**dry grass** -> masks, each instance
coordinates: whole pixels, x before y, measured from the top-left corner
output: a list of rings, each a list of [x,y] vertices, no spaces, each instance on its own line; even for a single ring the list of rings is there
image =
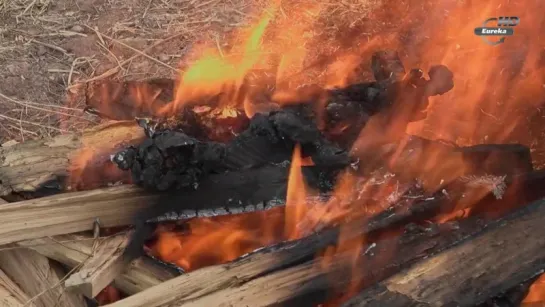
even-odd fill
[[[216,42],[220,47],[226,44],[230,32],[253,21],[273,1],[261,0],[143,0],[139,1],[23,0],[2,0],[0,4],[0,78],[4,80],[0,84],[0,144],[13,139],[20,141],[50,136],[67,132],[79,132],[99,120],[82,112],[83,103],[81,83],[106,77],[113,77],[129,79],[144,79],[154,77],[176,77],[176,69],[195,41]],[[362,20],[376,3],[364,0],[322,2],[323,12],[316,22],[321,23],[311,35],[324,37],[326,31],[332,40],[338,32],[355,25]],[[300,1],[282,2],[281,13],[283,18],[292,22],[306,22],[300,15],[296,19],[289,15],[294,7],[301,8],[317,2],[309,0],[305,2]]]

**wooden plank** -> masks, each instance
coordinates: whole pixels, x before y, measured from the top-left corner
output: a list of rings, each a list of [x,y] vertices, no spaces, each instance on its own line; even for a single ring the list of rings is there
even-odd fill
[[[82,174],[84,168],[89,166],[78,160],[85,150],[86,154],[112,150],[113,146],[143,137],[143,130],[133,121],[127,122],[118,122],[100,126],[85,132],[81,136],[75,134],[61,135],[54,138],[25,142],[6,147],[0,147],[0,196],[4,196],[14,192],[31,192],[45,183],[58,177],[68,177],[71,171],[74,175]],[[99,163],[94,170],[86,170],[90,172],[100,172],[100,168],[104,167],[104,163]],[[106,160],[108,155],[103,155]]]
[[[318,242],[329,241],[327,237],[316,235],[282,246],[267,248],[232,263],[209,267],[186,274],[110,305],[110,307],[157,306],[165,307],[184,306],[272,306],[302,303],[315,305],[327,302],[331,297],[361,283],[367,287],[390,276],[395,276],[384,283],[382,288],[411,299],[392,306],[404,306],[408,303],[424,302],[431,306],[443,306],[449,303],[461,306],[474,305],[509,289],[545,268],[545,255],[539,252],[545,248],[545,201],[541,200],[522,209],[505,218],[487,223],[473,217],[455,224],[433,225],[414,234],[414,230],[405,232],[399,237],[374,242],[370,241],[362,247],[356,262],[353,253],[343,252],[334,255],[323,265],[325,259],[311,257],[317,253]],[[377,291],[366,293],[364,304],[354,306],[389,306],[391,296],[378,295]],[[357,228],[345,229],[346,234],[358,234]],[[434,227],[450,227],[452,229],[435,231]]]
[[[96,249],[91,257],[84,261],[82,266],[64,282],[66,288],[75,290],[90,298],[94,297],[114,280],[124,270],[125,264],[122,258],[123,251],[128,241],[130,234],[125,233],[106,238],[100,242]]]
[[[423,260],[413,266],[394,275],[378,284],[364,291],[346,303],[344,307],[367,306],[414,306],[421,304],[428,306],[474,306],[482,303],[487,299],[507,290],[526,280],[542,272],[545,266],[545,200],[540,200],[491,225],[477,236],[466,240],[460,244],[434,256]]]
[[[135,215],[148,206],[155,196],[151,195],[134,186],[129,185],[78,192],[67,193],[4,205],[0,206],[0,245],[25,240],[48,236],[79,232],[93,229],[94,221],[98,218],[102,226],[107,227],[121,226],[132,223]]]
[[[17,242],[18,245],[30,248],[51,259],[53,259],[71,268],[83,263],[92,256],[92,248],[94,240],[90,235],[71,234],[69,235],[61,235],[48,238],[41,238]],[[135,260],[125,267],[122,273],[114,278],[113,285],[121,291],[131,295],[139,292],[173,278],[179,275],[177,271],[146,257]]]
[[[260,250],[232,263],[207,267],[180,276],[137,294],[111,304],[111,307],[148,306],[167,306],[190,302],[195,299],[221,292],[226,289],[237,288],[257,277],[279,270],[287,269],[311,258],[325,248],[336,244],[339,234],[339,228],[331,228],[293,242],[282,243]],[[411,210],[395,214],[384,214],[372,220],[365,219],[353,221],[343,226],[343,231],[349,234],[354,238],[400,223],[412,216]],[[442,202],[434,199],[415,206],[414,212],[421,213],[428,209],[432,210]],[[425,241],[422,246],[418,243],[412,247],[415,254],[427,247],[430,242]],[[390,243],[390,249],[398,246],[399,242],[397,239]],[[390,250],[384,254],[393,254]],[[450,239],[455,240],[456,236]],[[461,236],[464,231],[460,231]],[[270,294],[267,290],[263,291]]]

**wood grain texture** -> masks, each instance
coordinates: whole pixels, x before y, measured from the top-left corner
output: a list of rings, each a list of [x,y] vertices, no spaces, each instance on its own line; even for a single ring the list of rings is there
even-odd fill
[[[122,258],[122,254],[131,234],[123,233],[106,238],[102,240],[93,252],[93,255],[83,262],[81,267],[68,278],[64,283],[65,287],[69,289],[75,290],[90,298],[94,297],[114,280],[124,269],[125,264]]]
[[[0,245],[19,241],[49,236],[73,233],[93,229],[94,221],[99,218],[102,227],[110,227],[126,225],[132,223],[135,215],[148,206],[154,196],[149,194],[134,186],[128,185],[87,191],[67,193],[14,203],[0,206]]]
[[[84,149],[86,154],[111,150],[116,145],[143,137],[142,129],[132,121],[128,122],[120,122],[99,126],[80,135],[73,134],[67,135],[61,135],[54,138],[26,142],[0,148],[0,197],[13,192],[32,192],[43,184],[60,176],[67,177],[70,173],[79,174],[82,170],[77,168],[88,167],[87,165],[82,165],[78,159]]]
[[[61,280],[65,274],[62,268],[58,264],[51,261],[47,258],[32,250],[24,248],[19,249],[5,250],[0,253],[0,267],[13,281],[17,283],[26,294],[31,297],[39,295],[34,301],[36,307],[48,307],[52,306],[69,307],[77,307],[86,306],[82,295],[64,290]]]
[[[61,235],[48,238],[41,238],[17,242],[18,245],[28,247],[49,258],[59,262],[71,268],[83,263],[92,256],[92,248],[94,240],[90,235],[71,234],[69,235]],[[123,292],[131,295],[139,292],[173,278],[179,275],[177,271],[158,263],[147,257],[143,257],[135,260],[125,267],[123,271],[113,279],[114,286]]]
[[[531,277],[545,267],[545,255],[539,252],[545,248],[545,201],[541,201],[523,208],[503,219],[486,222],[477,218],[471,218],[452,224],[431,225],[429,229],[408,230],[399,236],[365,244],[356,258],[353,252],[341,252],[328,259],[324,267],[324,258],[315,256],[321,248],[333,243],[331,237],[318,234],[293,242],[264,249],[231,263],[204,268],[181,276],[110,305],[110,307],[157,306],[165,307],[184,306],[314,306],[328,301],[355,285],[366,289],[362,305],[352,302],[350,306],[446,306],[472,306],[498,294]],[[361,223],[360,230],[356,228],[348,229],[347,234],[363,234]]]
[[[478,304],[531,278],[545,269],[545,205],[545,200],[540,200],[493,224],[477,236],[469,238],[460,244],[441,253],[422,261],[406,270],[400,272],[358,295],[344,305],[345,307],[370,306],[472,306]]]
[[[29,301],[29,298],[18,285],[14,282],[0,269],[0,306],[11,307],[22,307],[25,303]],[[31,307],[35,307],[35,303],[29,303],[28,306]]]

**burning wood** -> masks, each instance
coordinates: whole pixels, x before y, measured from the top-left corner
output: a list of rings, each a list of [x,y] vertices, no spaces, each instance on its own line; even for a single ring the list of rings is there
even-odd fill
[[[391,274],[397,273],[383,283],[387,287],[397,285],[400,307],[414,300],[420,300],[419,293],[429,293],[442,296],[436,300],[428,299],[430,303],[456,301],[461,304],[474,305],[514,286],[520,281],[531,277],[541,268],[543,256],[539,253],[527,253],[516,245],[524,234],[520,229],[533,225],[537,238],[542,236],[540,223],[545,206],[542,200],[503,219],[490,223],[474,218],[458,222],[439,225],[429,224],[424,227],[406,227],[400,238],[384,239],[378,242],[367,242],[362,249],[340,251],[329,257],[325,254],[323,258],[313,259],[317,247],[332,244],[338,237],[326,232],[307,237],[298,241],[271,247],[246,256],[233,263],[206,268],[184,275],[119,302],[110,306],[216,306],[224,303],[262,306],[303,301],[307,304],[319,304],[350,291],[350,284],[356,282],[360,286],[369,285]],[[490,242],[512,246],[517,252],[506,251],[501,253],[503,261],[511,268],[508,273],[502,274],[503,266],[492,265],[498,260],[498,252]],[[371,286],[365,293],[368,303],[390,301],[393,297],[377,295],[377,287]],[[465,296],[467,283],[461,281],[469,279],[483,280],[470,296]],[[352,223],[346,233],[357,239],[363,224]],[[413,290],[420,285],[431,287],[440,287],[441,291],[426,292]],[[454,262],[459,261],[462,250],[467,261],[462,265],[443,265],[444,261]],[[390,281],[413,279],[412,287],[403,287]],[[482,271],[475,271],[470,262],[477,260],[487,264],[482,266]],[[522,255],[531,260],[521,263],[516,260]],[[418,277],[423,271],[433,277],[422,279]],[[451,278],[451,283],[443,283],[441,278]],[[408,267],[408,272],[416,272],[410,275],[401,270]],[[401,245],[404,253],[395,253]],[[349,304],[361,301],[357,296]],[[492,266],[498,271],[487,271]],[[417,271],[421,266],[430,268]],[[439,266],[437,259],[444,259]],[[209,276],[214,276],[213,282],[209,280]],[[454,270],[459,274],[448,274]],[[233,285],[232,280],[239,281]],[[291,290],[282,291],[285,287]],[[459,290],[453,284],[460,286]],[[537,249],[542,248],[538,243]]]
[[[76,135],[62,135],[52,139],[27,142],[6,147],[0,147],[0,196],[5,196],[11,193],[35,192],[41,188],[51,190],[55,193],[64,188],[64,184],[78,188],[84,180],[87,188],[103,186],[110,182],[114,182],[125,179],[124,174],[114,167],[108,167],[109,155],[116,151],[115,146],[122,146],[145,136],[135,123],[131,121],[100,126],[84,133],[81,137]]]
[[[543,174],[533,171],[529,148],[521,145],[490,144],[466,147],[405,135],[407,124],[426,118],[429,97],[448,93],[453,87],[453,74],[445,65],[431,65],[426,79],[421,69],[406,71],[396,51],[375,51],[370,62],[375,79],[332,88],[318,84],[290,87],[275,78],[249,78],[250,69],[222,71],[234,74],[234,80],[211,80],[206,88],[191,78],[195,68],[190,68],[179,84],[170,80],[121,83],[108,82],[87,86],[88,111],[110,118],[126,119],[136,117],[142,131],[134,133],[134,125],[127,125],[125,130],[114,130],[112,135],[99,133],[73,146],[81,150],[74,156],[63,146],[62,156],[72,159],[68,185],[76,189],[92,189],[106,184],[112,177],[100,164],[119,167],[114,177],[137,186],[125,186],[62,194],[0,207],[0,215],[7,220],[0,227],[0,244],[91,230],[97,217],[104,227],[135,225],[128,247],[124,233],[106,240],[95,249],[84,243],[81,247],[94,252],[86,257],[65,250],[66,246],[30,247],[71,267],[83,265],[64,283],[91,298],[111,290],[119,296],[111,284],[130,296],[112,306],[152,306],[175,305],[215,306],[221,303],[267,306],[280,303],[341,303],[359,291],[364,302],[368,292],[383,284],[398,286],[400,270],[426,265],[428,257],[448,257],[466,246],[477,256],[486,251],[475,248],[484,237],[508,231],[491,222],[518,205],[545,196],[537,187],[543,184]],[[156,256],[191,271],[166,282],[172,275],[138,264],[147,247]],[[17,192],[23,189],[13,172],[1,182]],[[443,301],[458,300],[455,288],[450,292],[441,287]],[[403,295],[411,297],[430,281],[418,282]],[[487,292],[488,298],[514,285],[509,282]],[[451,277],[454,283],[463,282],[473,275],[469,274]],[[513,228],[527,220],[516,216],[510,219]],[[2,154],[15,155],[16,149],[7,147]],[[452,223],[461,211],[465,220]],[[58,166],[46,175],[62,173]],[[19,165],[8,161],[6,171]],[[476,303],[481,296],[468,298]],[[17,242],[24,247],[31,243]]]
[[[542,47],[522,31],[509,38],[523,47],[505,54],[502,48],[490,52],[466,48],[475,44],[461,36],[470,20],[481,24],[484,10],[474,10],[475,4],[455,1],[441,1],[436,19],[453,27],[441,31],[441,39],[434,38],[436,25],[409,13],[418,0],[394,8],[384,5],[386,15],[421,24],[424,40],[403,22],[398,28],[379,22],[395,34],[356,42],[353,33],[368,32],[357,24],[370,22],[364,17],[351,22],[346,44],[335,44],[335,58],[329,53],[316,74],[307,62],[316,60],[301,54],[319,52],[305,37],[320,32],[310,27],[285,27],[290,13],[275,0],[261,19],[249,28],[243,42],[230,45],[196,46],[190,66],[183,68],[178,80],[116,81],[96,77],[85,87],[86,111],[110,120],[137,120],[138,125],[123,123],[75,139],[64,137],[32,144],[20,144],[0,149],[0,194],[16,199],[41,196],[35,189],[64,174],[69,179],[52,190],[63,194],[0,206],[0,244],[11,244],[53,265],[52,258],[75,270],[65,284],[79,291],[65,292],[83,304],[81,293],[102,303],[120,299],[113,306],[325,305],[330,306],[391,305],[475,305],[510,291],[522,293],[517,287],[543,269],[545,203],[527,203],[544,198],[545,173],[534,170],[530,149],[507,138],[519,125],[518,101],[532,100],[543,94],[543,76],[527,67],[541,65]],[[114,235],[96,246],[91,241],[61,242],[89,234],[97,220]],[[27,282],[30,268],[7,267],[4,260],[0,266],[15,283]],[[294,36],[295,55],[276,44],[279,36]],[[466,124],[462,132],[440,131],[443,124],[452,120]],[[159,260],[174,263],[185,272],[172,273],[159,264]],[[497,57],[509,57],[510,67],[498,73]],[[323,17],[321,4],[304,11],[306,15]],[[35,304],[52,305],[51,297],[63,293],[58,289]],[[32,257],[1,251],[0,259],[14,261],[14,257]],[[379,48],[398,48],[398,42],[405,44],[402,55]],[[104,36],[114,44],[137,50],[113,37]],[[487,4],[487,13],[507,5]],[[406,69],[402,60],[426,69]],[[457,50],[480,55],[469,59]],[[104,188],[113,182],[132,185]],[[421,131],[407,127],[421,121]],[[37,290],[22,287],[28,297]],[[279,11],[288,18],[272,20]],[[292,75],[291,66],[304,68]],[[134,227],[127,242],[129,225]],[[279,27],[266,33],[271,25]]]
[[[543,219],[545,212],[545,202],[541,200],[529,205],[517,212],[488,226],[486,231],[477,236],[439,254],[424,260],[404,271],[398,273],[365,291],[347,302],[344,306],[366,306],[371,303],[379,305],[384,304],[391,306],[405,306],[415,304],[430,304],[471,306],[484,302],[490,297],[514,287],[520,282],[530,279],[545,268],[545,258],[542,252],[545,242],[543,235]],[[522,248],[517,244],[521,242],[532,242]]]

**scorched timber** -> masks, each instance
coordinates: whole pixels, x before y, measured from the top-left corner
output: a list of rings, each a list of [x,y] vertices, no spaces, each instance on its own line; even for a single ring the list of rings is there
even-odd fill
[[[365,281],[366,285],[370,285],[396,273],[418,260],[439,252],[467,237],[473,237],[488,224],[476,217],[456,223],[450,223],[439,225],[424,223],[420,226],[411,222],[420,222],[454,206],[458,199],[451,196],[417,202],[408,208],[402,205],[396,206],[370,219],[355,220],[341,226],[326,229],[297,241],[282,243],[255,252],[231,263],[204,268],[181,276],[115,303],[110,306],[218,306],[222,303],[234,305],[269,306],[292,303],[296,306],[302,306],[298,303],[319,304],[332,298],[348,286],[351,274],[356,281]],[[312,259],[328,246],[333,246],[338,243],[339,233],[341,229],[348,240],[366,237],[366,243],[361,250],[366,252],[359,258],[361,266],[352,267],[349,263],[353,263],[353,254],[340,254],[326,262],[332,265],[324,271],[317,269],[323,266],[323,259]],[[544,197],[543,193],[529,193],[543,184],[543,173],[527,174],[523,180],[531,190],[519,190],[520,198],[508,200],[512,202],[523,201],[530,197]],[[492,195],[480,201],[478,206],[489,207],[505,205],[506,199],[498,200]],[[388,233],[396,229],[404,231],[403,236],[381,240],[381,229]],[[516,186],[510,186],[505,194],[511,194],[516,190]],[[489,293],[492,296],[499,293]],[[404,252],[398,253],[401,248]]]
[[[320,269],[320,259],[313,260],[315,254],[328,246],[337,244],[338,230],[328,230],[293,242],[283,243],[260,250],[231,263],[204,268],[181,276],[115,303],[110,307],[159,306],[220,306],[224,303],[228,306],[276,306],[291,303],[295,306],[314,306],[327,300],[322,294],[332,295],[338,289],[348,286],[352,255],[339,255],[331,259],[332,266],[325,270]],[[428,252],[441,249],[476,231],[479,224],[475,223],[451,233],[451,226],[413,233],[409,232],[400,238],[381,243],[364,245],[362,250],[368,250],[365,256],[365,266],[357,268],[364,271],[366,280],[372,280],[389,272],[382,262],[385,256],[395,255],[396,259],[389,259],[394,270],[421,257]],[[369,230],[361,220],[349,224],[346,232],[356,238]],[[401,243],[405,252],[396,254],[395,250]],[[344,275],[332,281],[333,273]],[[298,304],[294,299],[301,299]]]
[[[545,256],[542,252],[545,248],[545,201],[540,200],[488,226],[486,230],[443,252],[426,259],[366,290],[349,301],[344,306],[467,306],[472,306],[482,303],[489,298],[495,296],[540,273],[545,267]]]

